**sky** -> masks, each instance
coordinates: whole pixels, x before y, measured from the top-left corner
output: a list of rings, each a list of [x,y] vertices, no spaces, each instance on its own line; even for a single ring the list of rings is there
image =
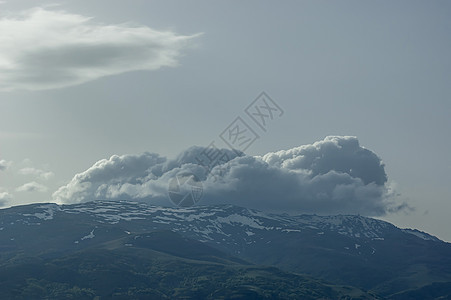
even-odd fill
[[[199,204],[230,203],[264,210],[322,214],[349,213],[374,216],[404,227],[417,228],[450,242],[451,180],[450,136],[451,122],[451,4],[447,1],[170,1],[66,0],[60,2],[15,0],[0,2],[0,204],[4,207],[40,202],[74,203],[102,198],[142,200],[161,205],[171,205],[167,192],[169,181],[181,171],[195,173],[203,182],[204,194]],[[213,144],[229,157],[222,167],[206,172],[196,161]],[[247,125],[250,141],[237,153],[231,150],[227,134],[238,124]],[[262,119],[251,111],[259,107],[273,118]]]

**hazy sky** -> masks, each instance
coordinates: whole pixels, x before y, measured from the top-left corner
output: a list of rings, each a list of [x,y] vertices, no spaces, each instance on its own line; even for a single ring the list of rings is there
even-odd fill
[[[173,157],[193,145],[207,146],[214,140],[223,148],[219,134],[238,116],[245,116],[244,109],[264,90],[285,112],[264,131],[258,131],[260,138],[246,150],[246,154],[259,155],[321,141],[327,136],[356,136],[360,144],[382,159],[390,187],[395,187],[399,199],[415,209],[382,216],[397,226],[418,228],[450,241],[451,183],[450,137],[451,121],[451,3],[447,1],[146,1],[81,0],[57,2],[16,0],[0,2],[0,201],[4,206],[53,201],[52,194],[95,163],[112,155],[158,153],[165,157]]]

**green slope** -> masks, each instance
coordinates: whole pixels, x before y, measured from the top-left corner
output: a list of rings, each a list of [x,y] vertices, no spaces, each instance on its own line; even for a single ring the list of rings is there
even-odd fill
[[[377,297],[355,288],[330,285],[308,277],[282,271],[276,268],[251,265],[241,260],[229,256],[202,243],[184,238],[172,232],[153,232],[112,240],[90,248],[58,257],[28,257],[20,255],[3,261],[0,270],[0,299],[377,299]]]

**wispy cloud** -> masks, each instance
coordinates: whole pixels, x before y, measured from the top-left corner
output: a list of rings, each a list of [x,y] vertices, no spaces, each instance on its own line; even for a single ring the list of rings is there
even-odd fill
[[[137,26],[129,24],[101,24],[94,22],[92,18],[63,11],[51,10],[44,8],[36,8],[13,16],[0,18],[0,90],[28,89],[34,90],[58,88],[80,84],[106,76],[137,70],[155,70],[165,66],[170,67],[176,66],[183,51],[189,46],[196,35],[179,35],[171,31],[160,31],[144,26]]]
[[[17,192],[45,192],[49,189],[47,187],[43,185],[33,181],[25,184],[21,186],[16,189]]]
[[[4,206],[5,204],[13,198],[11,194],[6,191],[1,191],[0,189],[0,207]]]
[[[54,176],[54,173],[49,171],[46,171],[39,169],[31,167],[26,167],[28,168],[23,168],[19,170],[19,174],[26,175],[30,175],[38,177],[40,179],[47,180]]]
[[[10,165],[11,167],[12,162],[4,160],[0,160],[0,171],[3,171],[9,168]]]

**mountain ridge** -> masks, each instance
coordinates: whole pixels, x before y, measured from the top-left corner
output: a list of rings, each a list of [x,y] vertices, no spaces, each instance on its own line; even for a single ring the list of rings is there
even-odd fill
[[[372,291],[384,297],[389,297],[418,289],[428,290],[427,286],[451,281],[451,245],[429,234],[409,229],[401,229],[386,221],[355,215],[338,215],[332,216],[272,214],[231,205],[201,206],[179,208],[151,206],[143,203],[126,201],[95,201],[71,205],[37,204],[14,207],[0,211],[0,255],[16,252],[52,257],[80,251],[109,241],[153,231],[173,232],[191,240],[195,240],[236,258],[259,265],[274,266],[288,272],[301,273],[342,285],[348,285]],[[135,247],[133,243],[128,242],[130,248]]]

